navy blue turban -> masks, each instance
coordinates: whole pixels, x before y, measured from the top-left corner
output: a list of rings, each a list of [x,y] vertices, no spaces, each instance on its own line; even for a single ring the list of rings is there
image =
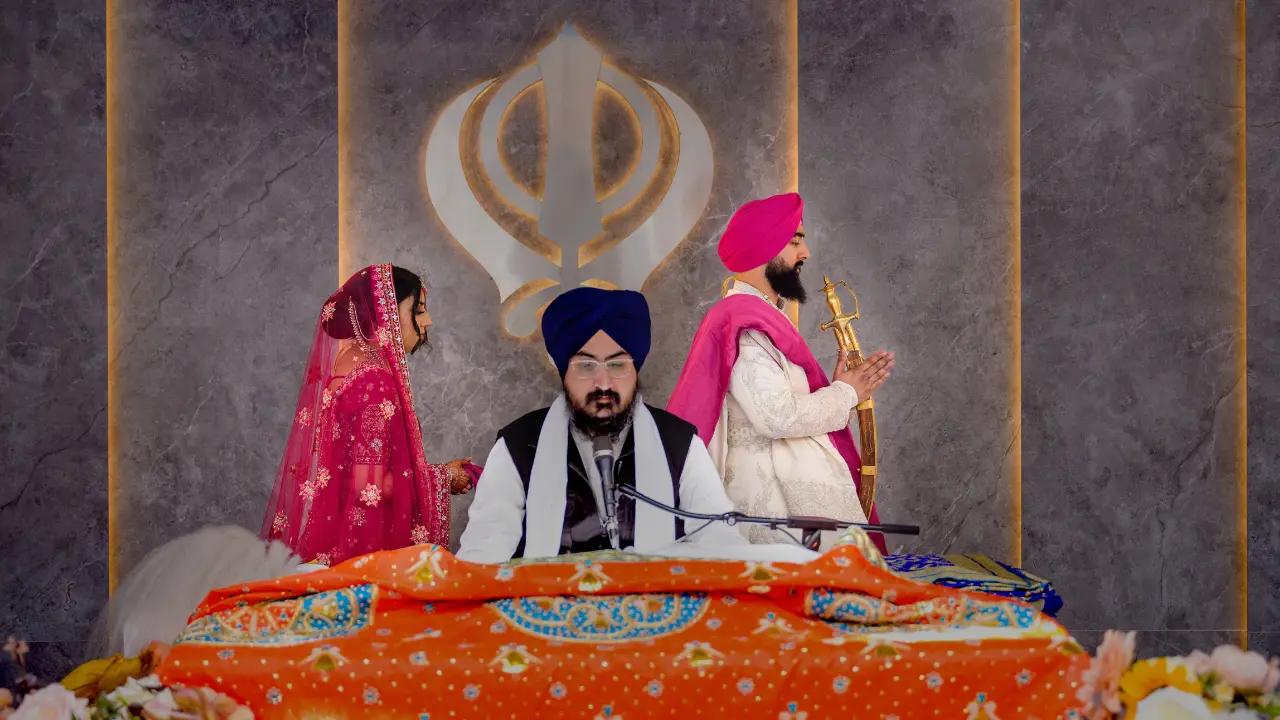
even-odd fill
[[[571,359],[597,332],[602,330],[632,356],[636,369],[640,369],[650,349],[651,337],[650,317],[647,302],[641,293],[628,290],[607,290],[584,286],[572,289],[556,297],[544,311],[541,326],[546,348],[563,379]]]

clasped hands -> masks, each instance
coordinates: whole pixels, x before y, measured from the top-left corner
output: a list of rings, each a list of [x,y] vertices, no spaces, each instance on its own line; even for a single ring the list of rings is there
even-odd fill
[[[846,367],[849,352],[841,348],[832,380],[844,382],[854,388],[859,402],[866,401],[885,381],[890,375],[890,369],[894,364],[894,353],[881,350],[864,359],[862,363],[852,368]]]

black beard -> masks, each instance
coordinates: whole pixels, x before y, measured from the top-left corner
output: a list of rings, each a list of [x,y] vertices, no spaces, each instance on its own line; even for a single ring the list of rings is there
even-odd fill
[[[807,293],[800,280],[800,271],[803,261],[799,261],[788,269],[778,258],[765,265],[765,276],[773,289],[780,297],[803,304],[807,301]]]
[[[582,407],[571,398],[571,422],[588,439],[593,440],[599,437],[616,437],[630,424],[633,414],[634,400],[625,407],[621,407],[619,394],[612,390],[595,390],[588,394]],[[617,411],[607,417],[598,417],[587,410],[593,401],[607,399],[611,400]]]

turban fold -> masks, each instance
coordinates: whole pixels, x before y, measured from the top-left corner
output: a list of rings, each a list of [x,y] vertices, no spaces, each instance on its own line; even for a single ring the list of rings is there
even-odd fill
[[[803,220],[803,201],[798,193],[787,193],[749,202],[741,207],[731,219],[718,245],[719,256],[728,270],[735,273],[744,272],[766,264],[772,260],[786,248]]]
[[[651,338],[650,316],[647,302],[641,293],[628,290],[608,290],[583,286],[567,291],[553,300],[543,313],[541,324],[543,337],[547,351],[563,379],[570,360],[597,332],[602,330],[632,356],[637,370],[642,366],[650,348]]]

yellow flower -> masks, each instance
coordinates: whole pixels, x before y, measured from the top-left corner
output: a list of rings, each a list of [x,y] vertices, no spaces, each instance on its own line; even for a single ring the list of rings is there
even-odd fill
[[[1232,686],[1224,682],[1218,682],[1212,689],[1212,698],[1220,706],[1212,709],[1218,710],[1223,706],[1228,705],[1233,701],[1237,690]]]
[[[1182,665],[1171,665],[1167,658],[1138,661],[1125,672],[1119,683],[1120,699],[1126,709],[1125,720],[1133,720],[1138,703],[1155,691],[1165,687],[1171,687],[1199,697],[1203,691],[1202,684]]]
[[[82,698],[94,700],[100,695],[111,692],[126,684],[130,678],[141,679],[149,675],[168,653],[168,646],[155,641],[134,658],[126,658],[118,654],[108,658],[91,661],[76,668],[60,682],[63,686]],[[3,692],[0,692],[0,707],[4,707]]]

